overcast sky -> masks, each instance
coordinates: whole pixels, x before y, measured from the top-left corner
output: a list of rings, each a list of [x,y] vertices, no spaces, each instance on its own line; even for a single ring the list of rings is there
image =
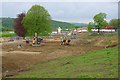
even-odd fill
[[[69,22],[73,22],[88,23],[88,22],[93,20],[93,16],[98,13],[102,12],[107,14],[107,18],[106,19],[108,20],[116,18],[118,18],[118,4],[115,0],[111,0],[114,2],[111,2],[110,0],[107,2],[2,2],[2,16],[0,16],[1,17],[16,17],[16,15],[24,11],[27,12],[32,6],[33,5],[38,4],[46,8],[50,14],[52,18],[52,19],[56,20]]]

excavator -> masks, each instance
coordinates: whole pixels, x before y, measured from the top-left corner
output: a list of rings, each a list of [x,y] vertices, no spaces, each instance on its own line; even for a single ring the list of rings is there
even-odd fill
[[[32,46],[40,46],[40,45],[43,40],[40,36],[39,38],[36,32],[32,40]]]
[[[70,33],[65,36],[64,36],[60,39],[63,39],[61,41],[61,45],[70,45],[70,43],[73,39],[77,39],[77,33],[73,31],[70,32]]]

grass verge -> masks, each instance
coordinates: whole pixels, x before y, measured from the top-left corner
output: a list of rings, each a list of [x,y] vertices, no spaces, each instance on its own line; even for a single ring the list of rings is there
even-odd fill
[[[13,37],[17,35],[14,33],[1,33],[0,36],[1,38],[1,36],[4,37]]]
[[[83,54],[75,56],[73,56],[61,58],[54,60],[43,63],[37,64],[38,65],[33,65],[31,68],[31,70],[24,72],[22,72],[18,75],[17,75],[13,77],[20,78],[69,78],[67,77],[72,78],[114,78],[118,77],[118,51],[117,47],[112,47],[114,48],[109,48],[97,51],[91,52],[90,52]]]

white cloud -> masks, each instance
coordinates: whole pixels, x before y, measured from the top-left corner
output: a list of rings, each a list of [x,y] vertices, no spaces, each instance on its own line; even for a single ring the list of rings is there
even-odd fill
[[[17,14],[22,12],[25,11],[27,12],[31,7],[32,5],[37,4],[38,4],[46,8],[52,17],[52,19],[60,20],[64,21],[77,22],[88,22],[92,20],[95,14],[102,12],[107,13],[107,20],[114,19],[112,18],[117,18],[118,16],[118,3],[116,2],[98,2],[100,3],[96,2],[3,2],[2,11],[3,14],[2,17],[16,17]]]

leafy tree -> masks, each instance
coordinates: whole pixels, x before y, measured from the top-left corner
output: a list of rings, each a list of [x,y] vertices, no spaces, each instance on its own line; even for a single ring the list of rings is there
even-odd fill
[[[26,35],[29,36],[34,35],[34,33],[38,33],[38,35],[45,35],[43,36],[48,35],[49,35],[49,34],[51,31],[51,26],[50,28],[51,24],[51,19],[50,15],[47,10],[43,7],[39,5],[33,5],[31,8],[31,10],[30,8],[26,15],[24,19],[23,20],[23,24],[26,30]]]
[[[17,35],[22,37],[26,37],[25,36],[26,31],[22,23],[23,18],[25,17],[25,13],[20,13],[22,14],[18,14],[17,17],[14,22],[14,30]]]
[[[102,28],[106,28],[104,27],[108,26],[108,23],[105,19],[101,24],[102,24]]]
[[[109,25],[110,27],[114,27],[115,29],[118,28],[118,24],[120,24],[120,19],[112,19],[111,21],[110,19]]]
[[[88,27],[88,32],[91,32],[94,24],[95,23],[89,22]]]
[[[100,29],[104,27],[104,25],[105,27],[107,23],[106,22],[108,21],[105,21],[106,15],[106,13],[98,13],[100,14],[96,14],[93,19],[94,19],[94,23],[96,28],[98,29],[98,34],[100,31]]]

